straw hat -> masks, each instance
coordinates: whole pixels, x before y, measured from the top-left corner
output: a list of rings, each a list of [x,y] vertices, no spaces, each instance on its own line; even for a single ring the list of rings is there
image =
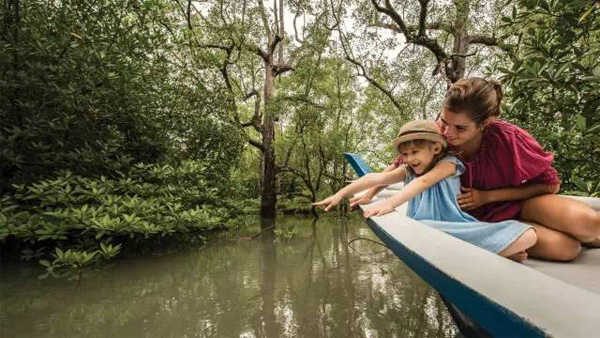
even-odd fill
[[[394,141],[394,147],[398,148],[400,144],[410,141],[423,139],[441,143],[444,149],[447,147],[447,141],[441,134],[439,127],[433,121],[425,120],[414,120],[403,125],[398,133],[397,137]]]

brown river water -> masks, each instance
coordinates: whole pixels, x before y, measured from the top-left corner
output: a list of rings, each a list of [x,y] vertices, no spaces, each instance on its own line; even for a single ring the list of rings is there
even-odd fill
[[[266,231],[252,239],[261,229],[260,220],[250,218],[244,227],[217,234],[207,244],[141,255],[124,254],[108,265],[86,271],[79,282],[55,278],[37,279],[44,271],[34,264],[19,263],[2,266],[0,272],[0,337],[422,337],[454,337],[458,331],[437,293],[408,268],[390,251],[379,245],[364,239],[348,242],[358,237],[379,241],[357,214],[347,218],[328,217],[317,220],[281,215],[272,231]]]

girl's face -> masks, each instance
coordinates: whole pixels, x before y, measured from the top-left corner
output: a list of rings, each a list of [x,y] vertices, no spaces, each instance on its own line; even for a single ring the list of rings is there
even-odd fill
[[[441,144],[437,143],[429,143],[419,146],[409,143],[400,146],[400,153],[402,157],[403,163],[409,166],[413,170],[416,175],[423,175],[427,169],[428,170],[436,155],[441,152],[442,148]]]
[[[483,129],[470,119],[469,114],[462,112],[455,113],[445,109],[443,109],[440,116],[438,123],[442,133],[446,138],[449,144],[455,147],[459,146],[473,139],[481,133]]]

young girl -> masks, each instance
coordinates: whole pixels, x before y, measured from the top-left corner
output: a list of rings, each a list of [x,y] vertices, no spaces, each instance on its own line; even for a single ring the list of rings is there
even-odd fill
[[[536,243],[536,234],[532,227],[517,221],[510,220],[497,223],[480,222],[460,209],[456,197],[460,192],[460,176],[466,168],[456,156],[446,155],[447,143],[434,122],[420,120],[407,123],[402,127],[394,144],[401,156],[404,164],[396,169],[388,172],[368,174],[342,189],[331,197],[312,204],[323,207],[326,212],[340,203],[343,198],[369,188],[404,181],[406,186],[392,197],[373,206],[364,212],[364,217],[381,216],[390,212],[407,201],[409,202],[407,216],[485,249],[517,261],[524,261],[527,257],[526,250]]]

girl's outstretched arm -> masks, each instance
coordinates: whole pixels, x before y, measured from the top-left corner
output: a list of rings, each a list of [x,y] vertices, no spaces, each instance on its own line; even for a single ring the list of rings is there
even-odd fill
[[[386,185],[381,185],[369,189],[365,194],[358,196],[352,197],[350,200],[350,208],[354,208],[362,204],[369,204],[376,195],[381,191],[386,188]],[[383,173],[393,171],[400,167],[394,164],[391,164],[382,171]]]
[[[343,198],[347,197],[369,188],[383,185],[387,185],[403,181],[406,177],[406,170],[404,166],[401,166],[391,172],[373,173],[368,174],[353,182],[339,191],[335,194],[319,202],[312,203],[313,206],[324,207],[324,211],[328,211],[340,203]]]
[[[454,163],[448,162],[439,162],[435,167],[425,174],[413,180],[398,193],[386,200],[364,211],[364,217],[367,218],[373,216],[381,216],[392,211],[397,207],[403,204],[418,194],[422,192],[438,182],[446,178],[455,174],[456,166]]]

